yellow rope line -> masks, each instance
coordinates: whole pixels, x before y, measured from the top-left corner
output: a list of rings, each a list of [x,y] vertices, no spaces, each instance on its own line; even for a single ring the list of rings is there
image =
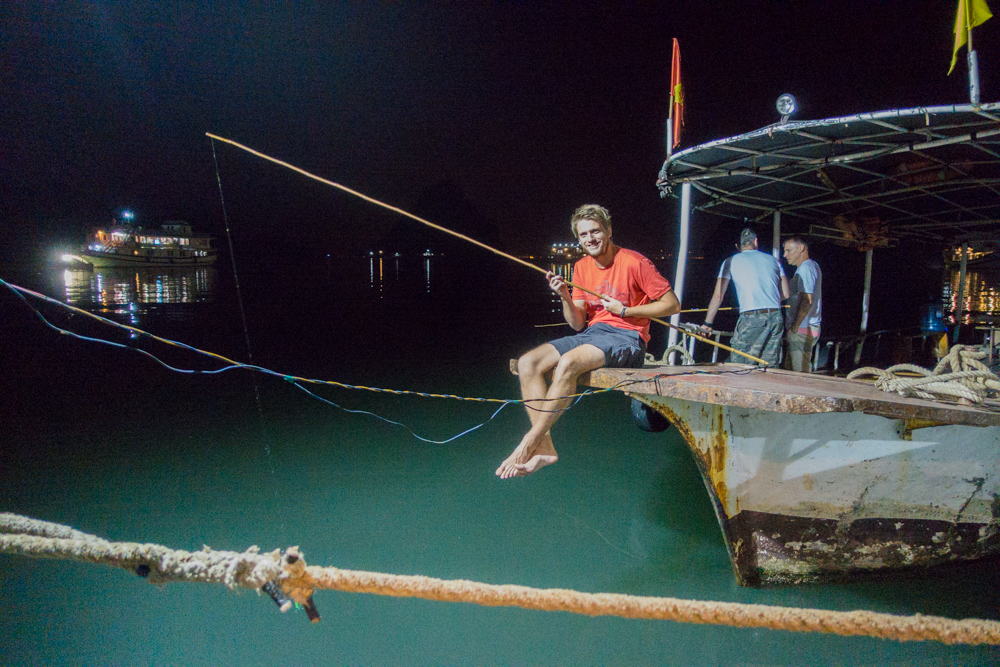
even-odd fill
[[[116,322],[23,287],[7,283],[9,287],[17,291],[60,306],[73,312],[107,324],[122,328],[138,336],[146,336],[153,340],[210,357],[232,366],[258,370],[286,380],[325,385],[349,389],[357,389],[379,393],[388,393],[398,395],[416,395],[433,398],[447,398],[466,401],[502,403],[523,403],[527,401],[515,399],[502,399],[458,396],[451,394],[438,394],[405,390],[398,390],[347,384],[331,380],[321,380],[279,373],[260,366],[242,363],[228,358],[222,355],[158,336],[136,327]],[[563,398],[574,398],[589,393],[598,393],[594,390],[571,395]]]
[[[506,606],[589,615],[778,629],[802,632],[824,632],[847,636],[864,636],[903,641],[938,641],[950,644],[1000,644],[1000,622],[981,619],[958,620],[926,615],[903,616],[866,611],[841,611],[605,593],[591,593],[560,589],[540,589],[516,585],[497,585],[465,580],[446,580],[429,577],[346,570],[333,567],[307,566],[296,546],[290,548],[282,555],[277,551],[262,554],[256,546],[244,552],[214,551],[206,547],[194,553],[151,544],[110,542],[60,524],[41,521],[10,513],[0,513],[0,551],[30,557],[76,560],[120,567],[148,578],[154,585],[174,581],[220,583],[232,588],[258,589],[275,580],[290,598],[311,608],[314,590],[331,590],[494,606]]]
[[[331,380],[322,380],[280,373],[257,365],[245,364],[212,352],[157,336],[139,328],[119,323],[20,286],[0,281],[15,291],[30,295],[109,325],[119,327],[139,336],[146,336],[156,341],[217,359],[231,366],[255,370],[289,381],[332,386],[347,389],[356,389],[379,393],[387,393],[395,395],[412,395],[430,398],[444,398],[464,401],[512,404],[524,404],[527,408],[537,410],[530,403],[547,401],[552,399],[503,399],[459,396],[452,394],[440,394],[407,390],[400,390],[349,384]],[[605,388],[592,388],[576,393],[555,398],[559,399],[569,399],[613,391],[625,385],[636,381],[625,381],[614,386]]]
[[[448,229],[399,208],[376,199],[341,184],[319,176],[281,160],[267,155],[232,140],[206,132],[206,136],[241,149],[251,154],[294,171],[309,178],[351,194],[377,206],[384,208],[433,228],[471,243],[505,258],[547,275],[546,270],[536,265],[499,250],[465,235]],[[707,338],[692,333],[661,319],[649,317],[650,320],[692,336],[701,341],[721,348],[744,357],[762,365],[769,366],[766,361]],[[603,295],[566,280],[567,284],[602,299]]]

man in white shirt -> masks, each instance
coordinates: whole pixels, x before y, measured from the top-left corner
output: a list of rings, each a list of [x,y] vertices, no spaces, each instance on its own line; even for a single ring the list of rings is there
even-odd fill
[[[781,300],[789,297],[789,284],[780,262],[771,255],[759,251],[757,235],[752,229],[746,228],[740,233],[740,251],[723,262],[702,330],[709,332],[731,279],[735,285],[740,309],[740,314],[730,345],[735,349],[763,360],[769,365],[774,366],[780,362],[783,321],[781,310]],[[746,363],[745,358],[731,353],[728,361]]]
[[[791,283],[789,305],[785,326],[788,349],[787,364],[793,371],[812,372],[812,351],[820,335],[822,290],[822,272],[817,262],[809,257],[808,243],[802,238],[796,236],[784,241],[783,256],[791,265],[797,267]]]

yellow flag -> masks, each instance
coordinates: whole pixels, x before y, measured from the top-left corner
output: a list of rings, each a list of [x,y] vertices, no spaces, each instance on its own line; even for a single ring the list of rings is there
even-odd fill
[[[956,64],[959,50],[967,43],[969,30],[983,23],[993,16],[984,0],[959,0],[954,32],[955,38],[953,56],[948,73],[950,75]]]

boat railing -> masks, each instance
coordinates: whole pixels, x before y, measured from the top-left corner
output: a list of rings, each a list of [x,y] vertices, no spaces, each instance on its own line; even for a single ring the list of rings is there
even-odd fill
[[[929,331],[916,327],[883,330],[852,335],[821,337],[814,347],[811,362],[811,372],[838,374],[863,365],[888,365],[900,363],[912,363],[933,367],[937,359],[935,352],[942,336],[946,336],[949,332]],[[700,341],[688,333],[682,333],[678,344],[686,349],[692,358],[704,360],[708,353],[703,351],[708,344]],[[716,343],[728,344],[733,332],[715,330],[713,338]],[[720,361],[720,348],[712,345],[710,359],[713,364]]]
[[[124,247],[126,241],[116,240],[111,240],[102,246],[102,252],[113,252],[120,249]]]

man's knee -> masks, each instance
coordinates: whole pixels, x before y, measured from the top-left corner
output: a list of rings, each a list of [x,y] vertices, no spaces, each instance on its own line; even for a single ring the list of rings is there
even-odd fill
[[[601,367],[605,364],[605,356],[603,351],[591,345],[582,345],[561,356],[553,371],[553,381],[568,379],[575,379],[585,372]]]
[[[550,344],[545,344],[534,349],[526,353],[519,358],[517,364],[518,374],[525,376],[543,374],[556,366],[561,357],[555,347]]]

